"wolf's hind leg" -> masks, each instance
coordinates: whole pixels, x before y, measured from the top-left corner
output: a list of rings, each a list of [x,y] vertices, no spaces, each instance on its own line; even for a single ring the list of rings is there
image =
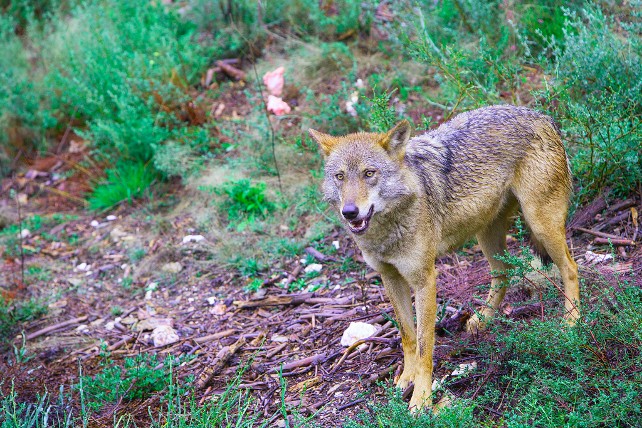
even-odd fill
[[[412,302],[411,290],[409,284],[393,266],[389,265],[377,266],[377,270],[380,272],[387,295],[391,302],[398,322],[402,341],[402,346],[404,358],[404,368],[400,378],[396,381],[396,386],[401,389],[405,389],[414,380],[416,369],[416,351],[417,339]]]
[[[570,325],[574,325],[580,314],[580,303],[579,286],[577,265],[571,255],[566,241],[565,230],[566,206],[564,200],[559,203],[554,203],[534,205],[523,205],[522,209],[526,222],[532,233],[544,248],[550,257],[560,270],[564,287],[565,318]]]
[[[504,272],[511,267],[502,261],[496,259],[494,255],[503,255],[507,248],[506,243],[506,234],[510,223],[509,218],[515,210],[516,206],[516,201],[512,198],[498,215],[486,228],[477,234],[478,241],[484,255],[489,262],[492,275],[490,289],[483,308],[469,319],[466,326],[467,332],[474,332],[485,329],[487,322],[492,318],[499,307],[505,295],[508,283],[508,280]]]

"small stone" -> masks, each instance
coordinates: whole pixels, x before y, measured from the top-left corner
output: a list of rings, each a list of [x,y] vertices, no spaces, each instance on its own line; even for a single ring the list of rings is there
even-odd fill
[[[20,237],[24,239],[29,237],[31,234],[31,232],[27,229],[22,229],[20,233]]]
[[[151,335],[151,338],[155,347],[160,347],[168,345],[176,342],[180,339],[176,331],[170,326],[166,325],[162,325],[154,329]]]
[[[75,330],[77,332],[85,332],[90,330],[86,324],[82,324],[78,326],[77,326]]]
[[[271,337],[271,341],[279,343],[283,343],[288,342],[289,339],[286,336],[275,334]]]
[[[208,297],[207,300],[208,304],[211,305],[215,305],[217,301],[216,297],[212,296],[213,297]]]
[[[332,246],[333,245],[335,249],[339,250],[340,248],[340,242],[337,240],[336,240],[332,242]]]
[[[154,330],[161,326],[166,326],[173,327],[173,319],[169,318],[161,318],[151,317],[140,321],[137,323],[134,330],[139,332],[144,331]]]
[[[322,270],[323,266],[323,265],[317,263],[313,263],[305,267],[304,271],[307,273],[315,272],[319,272]]]
[[[97,228],[99,227],[100,223],[96,220],[92,220],[90,224],[92,227]]]
[[[183,266],[178,262],[170,262],[172,263],[167,263],[162,266],[161,269],[163,272],[175,274],[180,272],[183,268]]]
[[[106,218],[107,221],[113,221],[117,220],[117,217],[114,215],[108,215]]]
[[[115,322],[114,321],[110,321],[105,324],[105,329],[109,331],[110,331],[114,330],[115,326]]]
[[[191,242],[197,242],[204,241],[205,239],[205,237],[201,235],[188,235],[184,237],[183,236],[182,243],[185,244]]]
[[[351,346],[359,340],[369,337],[377,331],[376,327],[370,324],[362,322],[351,322],[348,328],[344,332],[341,339],[341,345],[345,347]]]
[[[221,315],[225,314],[227,310],[227,306],[225,304],[221,303],[216,305],[212,308],[210,309],[210,313],[216,315]]]
[[[76,266],[75,270],[84,271],[86,271],[88,268],[88,264],[84,262]]]

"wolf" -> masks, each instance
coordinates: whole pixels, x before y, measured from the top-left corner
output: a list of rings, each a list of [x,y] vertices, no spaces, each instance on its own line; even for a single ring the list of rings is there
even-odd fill
[[[506,271],[510,266],[494,257],[506,250],[506,235],[513,216],[519,207],[531,234],[532,245],[543,256],[551,259],[559,268],[564,285],[565,319],[572,326],[580,316],[580,302],[577,266],[570,254],[565,237],[565,225],[572,186],[569,164],[558,127],[551,118],[528,108],[502,105],[486,107],[462,113],[431,131],[411,138],[412,127],[405,119],[385,133],[355,133],[343,136],[333,136],[309,129],[310,136],[319,144],[325,160],[323,187],[324,198],[333,206],[361,250],[366,263],[379,272],[398,321],[404,357],[404,368],[396,383],[397,388],[405,388],[414,382],[414,391],[408,406],[415,411],[431,407],[434,335],[436,315],[436,257],[454,249],[475,236],[493,272],[499,272],[492,279],[485,306],[468,320],[466,329],[473,332],[483,329],[499,307],[506,291],[507,282]],[[416,329],[411,294],[415,291]]]

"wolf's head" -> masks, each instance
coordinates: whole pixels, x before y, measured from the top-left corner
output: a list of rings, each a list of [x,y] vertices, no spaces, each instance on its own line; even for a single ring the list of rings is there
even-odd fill
[[[387,133],[357,133],[335,137],[310,129],[310,135],[318,144],[325,156],[325,175],[323,187],[325,198],[337,208],[350,230],[356,234],[364,234],[368,228],[371,220],[378,213],[385,212],[393,203],[412,192],[403,176],[405,148],[411,133],[411,124],[404,119]]]

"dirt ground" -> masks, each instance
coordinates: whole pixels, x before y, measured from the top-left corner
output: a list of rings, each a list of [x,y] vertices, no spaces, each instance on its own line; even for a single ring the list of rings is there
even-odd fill
[[[22,211],[22,219],[38,214],[49,219],[52,212],[66,212],[70,217],[42,226],[23,238],[24,259],[5,256],[0,272],[3,296],[7,299],[45,298],[49,312],[43,317],[22,325],[27,358],[16,363],[15,351],[6,346],[0,359],[4,394],[14,385],[21,399],[31,400],[46,389],[52,393],[64,385],[67,391],[78,382],[80,370],[87,376],[100,371],[101,345],[109,351],[115,364],[142,353],[193,357],[176,369],[178,379],[194,376],[196,397],[202,404],[224,390],[241,366],[247,365],[239,387],[250,391],[260,412],[278,426],[282,375],[287,383],[286,405],[323,426],[335,426],[367,408],[368,402],[387,398],[379,382],[389,383],[400,372],[402,357],[399,334],[392,321],[393,313],[377,274],[367,269],[357,249],[343,230],[336,229],[326,237],[327,248],[339,247],[331,256],[309,248],[305,250],[320,266],[319,276],[305,284],[308,289],[325,284],[316,290],[286,291],[288,285],[305,275],[304,254],[276,265],[261,277],[265,280],[259,292],[246,292],[247,280],[234,270],[211,263],[212,238],[198,229],[190,215],[165,215],[163,222],[150,223],[144,209],[121,208],[109,216],[88,215],[84,210],[56,203],[56,195],[35,191]],[[461,364],[475,364],[477,368],[450,391],[456,396],[473,397],[492,374],[485,371],[489,356],[476,354],[476,342],[493,339],[489,333],[473,337],[460,329],[467,318],[480,304],[490,278],[487,263],[476,245],[438,259],[438,296],[441,310],[435,354],[435,378],[441,378]],[[569,238],[583,278],[613,278],[618,271],[634,273],[641,286],[642,253],[638,246],[616,247],[615,260],[595,261],[587,251],[602,255],[610,253],[606,246],[595,246],[595,232],[637,239],[630,208],[640,208],[640,198],[606,203],[600,199],[576,213],[569,227]],[[543,301],[523,286],[510,289],[501,311],[510,318],[542,317],[544,306],[560,307],[561,298]],[[148,407],[159,408],[162,404],[158,394],[145,400],[121,401],[91,418],[91,426],[113,426],[113,414],[131,413],[144,426]],[[339,344],[345,329],[356,320],[374,325],[378,331],[355,350]],[[165,346],[154,346],[150,331],[164,323],[172,326],[180,340]],[[48,178],[23,175],[2,184],[4,189],[34,186]],[[184,237],[203,233],[205,240],[184,242]],[[23,345],[23,335],[8,340],[19,350]],[[509,245],[514,253],[519,243],[509,235]],[[357,262],[349,265],[342,263],[350,257]],[[8,207],[14,201],[6,199],[3,203]]]

